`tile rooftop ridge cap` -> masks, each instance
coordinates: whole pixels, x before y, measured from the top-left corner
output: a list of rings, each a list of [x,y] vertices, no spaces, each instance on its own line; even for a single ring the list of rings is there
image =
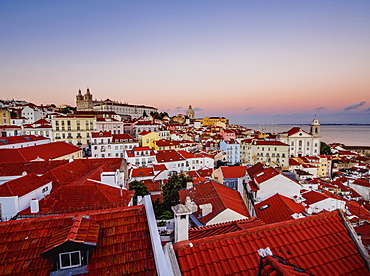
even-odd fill
[[[326,217],[333,217],[338,216],[342,224],[349,224],[343,220],[343,211],[339,210],[336,210],[331,212],[326,212],[311,216],[297,219],[293,220],[277,222],[276,223],[266,224],[247,229],[243,229],[238,231],[226,233],[219,234],[216,239],[231,239],[239,236],[243,233],[248,235],[262,231],[272,231],[276,229],[284,228],[303,223],[307,223],[313,221],[323,219]],[[189,241],[190,240],[183,241],[176,243],[181,247],[190,243],[190,242],[194,245],[201,244],[205,242],[211,242],[215,241],[214,235],[209,237],[200,238]],[[325,221],[322,223],[326,223],[326,219]],[[301,221],[306,220],[303,222]]]
[[[81,214],[77,214],[77,215],[74,220],[69,232],[67,235],[66,241],[75,241],[75,239],[77,235],[79,229],[81,225],[82,219],[83,218]]]

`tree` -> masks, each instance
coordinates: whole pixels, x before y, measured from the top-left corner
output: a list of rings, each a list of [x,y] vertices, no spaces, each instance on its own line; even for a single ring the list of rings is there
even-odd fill
[[[147,188],[143,182],[137,181],[136,180],[129,183],[129,190],[134,190],[135,192],[133,200],[133,204],[136,205],[137,205],[137,197],[140,196],[144,196],[149,194],[149,192],[147,189]]]
[[[169,178],[167,182],[163,187],[162,189],[163,195],[163,201],[164,209],[167,210],[171,210],[171,206],[174,206],[180,203],[178,191],[181,189],[186,188],[186,183],[188,182],[192,182],[192,179],[185,174],[181,173],[180,175],[176,173],[170,177]]]
[[[331,149],[326,143],[322,142],[321,141],[320,148],[320,154],[323,155],[332,155]]]

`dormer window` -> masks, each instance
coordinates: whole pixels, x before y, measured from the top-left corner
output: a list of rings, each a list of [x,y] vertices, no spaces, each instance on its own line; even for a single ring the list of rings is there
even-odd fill
[[[63,269],[76,267],[81,266],[81,252],[79,251],[71,251],[73,252],[69,252],[61,253],[59,255],[59,259],[60,269]]]
[[[75,275],[88,273],[87,268],[89,256],[93,247],[97,244],[100,226],[94,221],[89,219],[91,218],[78,215],[72,220],[70,225],[66,225],[62,227],[51,236],[49,242],[46,244],[45,249],[41,254],[46,258],[52,258],[54,265],[53,271],[49,274],[52,276],[63,275]],[[60,270],[67,270],[68,274],[60,274]]]

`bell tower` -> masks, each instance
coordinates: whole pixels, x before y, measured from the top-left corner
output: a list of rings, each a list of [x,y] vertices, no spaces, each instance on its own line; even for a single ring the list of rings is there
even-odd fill
[[[310,126],[310,134],[316,137],[320,136],[320,128],[321,126],[318,120],[318,119],[314,118]]]
[[[87,91],[83,96],[80,89],[76,97],[76,103],[77,111],[92,111],[93,109],[93,98],[91,93],[90,92],[89,88],[87,88]]]

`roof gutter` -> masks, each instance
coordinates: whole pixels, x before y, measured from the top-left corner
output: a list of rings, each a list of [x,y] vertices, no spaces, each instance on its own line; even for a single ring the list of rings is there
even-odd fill
[[[150,195],[145,195],[140,203],[145,206],[146,215],[148,223],[151,240],[152,247],[155,261],[156,269],[158,275],[163,276],[174,276],[172,269],[169,269],[164,253],[161,243],[156,220],[152,203]]]
[[[352,226],[348,220],[344,215],[343,211],[342,210],[338,210],[339,214],[341,217],[344,223],[344,225],[347,229],[349,233],[350,236],[356,245],[359,252],[361,256],[364,260],[366,264],[368,269],[370,270],[370,258],[369,254],[366,249],[362,243],[360,238],[357,234]]]

